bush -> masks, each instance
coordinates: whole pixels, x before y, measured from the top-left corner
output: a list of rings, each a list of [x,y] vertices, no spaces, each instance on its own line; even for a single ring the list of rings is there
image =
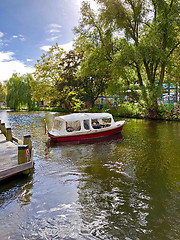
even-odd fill
[[[35,107],[34,106],[33,111],[43,111],[58,112],[64,112],[68,113],[70,111],[68,109],[64,109],[60,107]]]
[[[176,103],[172,104],[174,103],[162,104],[162,102],[159,106],[158,104],[158,114],[162,119],[169,120],[176,120],[180,121],[180,103]]]
[[[139,118],[144,117],[143,110],[141,106],[137,103],[133,103],[125,102],[123,103],[118,106],[111,107],[110,111],[114,116],[127,117],[132,117]]]

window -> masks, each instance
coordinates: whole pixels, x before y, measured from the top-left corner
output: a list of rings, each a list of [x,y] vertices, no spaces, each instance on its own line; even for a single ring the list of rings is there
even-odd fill
[[[101,128],[100,124],[98,120],[99,119],[92,119],[91,123],[93,128],[96,129],[97,129]]]
[[[79,120],[77,121],[72,121],[66,122],[66,130],[67,132],[80,131],[81,129],[81,124]]]
[[[108,127],[111,126],[111,118],[106,118],[102,120],[102,124],[106,126],[104,127]]]
[[[104,119],[92,119],[91,123],[93,128],[96,129],[104,128],[107,127],[111,126],[111,118],[106,118]]]
[[[84,129],[89,130],[90,129],[89,124],[89,120],[85,120],[83,121],[84,123]]]
[[[54,123],[54,124],[53,128],[57,130],[61,130],[63,122],[59,120],[55,120]]]

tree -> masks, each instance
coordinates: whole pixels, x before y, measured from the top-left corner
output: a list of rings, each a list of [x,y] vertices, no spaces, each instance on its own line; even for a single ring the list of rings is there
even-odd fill
[[[32,105],[31,98],[31,94],[30,81],[32,80],[32,76],[31,74],[23,75],[21,76],[16,73],[17,74],[13,74],[11,78],[6,82],[7,94],[6,100],[7,104],[7,106],[15,110],[20,109],[21,109],[22,105],[28,105],[29,110],[31,109]]]
[[[51,47],[49,51],[41,56],[41,60],[38,60],[35,66],[35,74],[34,72],[35,79],[32,83],[31,86],[33,90],[33,99],[37,101],[45,100],[48,105],[53,104],[60,104],[64,103],[70,110],[79,100],[76,97],[77,93],[76,90],[76,79],[75,74],[78,68],[82,58],[82,55],[72,50],[68,53],[67,53],[61,48],[57,44]]]
[[[65,103],[70,110],[73,108],[77,108],[77,106],[81,106],[83,104],[81,100],[82,89],[79,87],[76,74],[79,68],[81,63],[83,60],[83,54],[78,52],[74,50],[71,50],[67,53],[66,53],[59,64],[60,69],[61,67],[60,81],[57,81],[56,86],[57,89],[61,94],[60,102]]]
[[[121,42],[120,51],[115,54],[113,67],[118,69],[115,71],[119,72],[119,76],[130,86],[132,82],[132,78],[128,78],[129,72],[131,72],[134,76],[134,84],[138,84],[141,91],[141,94],[132,90],[134,98],[146,107],[151,118],[157,118],[158,111],[157,100],[162,95],[163,85],[168,68],[172,65],[172,56],[177,50],[180,44],[179,34],[180,26],[180,5],[178,0],[153,0],[149,1],[139,0],[135,1],[129,0],[125,1],[121,0],[97,0],[97,2],[101,4],[101,8],[102,16],[107,24],[113,24],[116,30],[122,33],[120,37],[124,40]]]
[[[32,95],[31,82],[33,81],[33,77],[32,74],[26,73],[28,74],[24,74],[22,77],[24,87],[23,91],[24,89],[23,94],[23,104],[27,105],[29,111],[33,109],[34,104],[32,100]]]
[[[93,107],[95,102],[97,99],[99,95],[103,94],[106,90],[108,86],[109,80],[109,78],[108,63],[104,57],[97,53],[97,49],[93,52],[91,52],[81,65],[81,67],[77,74],[78,81],[78,85],[82,91],[81,93],[84,97],[84,100],[90,100],[91,102],[91,106]]]
[[[86,2],[83,2],[81,10],[82,17],[80,23],[78,27],[74,29],[74,31],[77,37],[75,42],[76,50],[83,53],[84,57],[79,70],[77,74],[79,85],[83,90],[85,100],[90,99],[93,107],[94,103],[98,96],[104,93],[107,88],[110,78],[109,66],[113,60],[112,56],[114,51],[112,32],[111,26],[107,27],[104,23],[93,11],[90,7],[90,4]]]
[[[59,81],[60,77],[59,63],[62,59],[62,55],[66,52],[56,44],[56,45],[51,47],[49,51],[45,54],[42,55],[40,60],[37,60],[37,63],[35,64],[34,81],[31,82],[32,94],[33,100],[37,101],[41,101],[43,100],[49,105],[52,103],[57,101],[57,99],[58,93],[56,87],[55,89],[55,84]]]
[[[0,83],[0,102],[5,102],[6,96],[6,90],[4,86],[3,87],[2,83]]]

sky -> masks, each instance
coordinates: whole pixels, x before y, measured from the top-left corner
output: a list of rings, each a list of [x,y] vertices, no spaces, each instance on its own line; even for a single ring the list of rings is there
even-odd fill
[[[39,57],[49,49],[49,47],[57,43],[67,51],[72,48],[73,38],[75,37],[73,33],[73,27],[78,26],[78,22],[80,17],[80,9],[82,0],[0,0],[0,82],[7,80],[11,77],[13,73],[18,73],[22,74],[27,73],[32,73],[34,70],[34,66]],[[96,6],[93,0],[88,0],[93,8]]]

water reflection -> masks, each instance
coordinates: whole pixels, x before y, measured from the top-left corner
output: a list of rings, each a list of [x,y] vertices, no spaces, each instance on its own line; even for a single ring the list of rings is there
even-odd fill
[[[35,171],[32,179],[23,180],[26,182],[17,183],[6,189],[1,189],[0,195],[1,199],[0,213],[0,234],[2,239],[26,239],[142,239],[179,239],[179,233],[179,184],[180,128],[179,123],[128,119],[122,133],[107,139],[100,139],[92,140],[82,143],[78,142],[54,144],[50,143],[44,132],[44,117],[51,128],[55,114],[45,113],[7,113],[8,120],[13,128],[15,136],[20,137],[27,133],[31,134],[34,148]],[[6,228],[6,235],[3,233]]]
[[[126,172],[132,173],[133,169],[126,171],[129,168],[134,168],[125,161],[124,157],[116,154],[121,146],[119,144],[119,147],[115,146],[108,150],[108,146],[107,148],[108,156],[104,150],[95,156],[91,157],[88,165],[86,164],[81,170],[84,174],[78,186],[78,195],[79,193],[78,201],[81,206],[79,210],[81,214],[82,222],[82,233],[90,233],[100,239],[112,239],[112,235],[116,239],[128,237],[136,237],[143,232],[148,232],[146,218],[149,213],[149,202],[150,198],[148,194],[144,191],[143,186],[136,185],[136,178]],[[101,154],[104,153],[106,158]]]
[[[30,203],[32,194],[31,192],[33,185],[33,180],[32,176],[26,177],[25,178],[21,176],[15,176],[8,180],[1,181],[0,186],[0,208],[4,208],[9,204],[16,199],[17,199],[17,202],[22,206],[26,205]]]

